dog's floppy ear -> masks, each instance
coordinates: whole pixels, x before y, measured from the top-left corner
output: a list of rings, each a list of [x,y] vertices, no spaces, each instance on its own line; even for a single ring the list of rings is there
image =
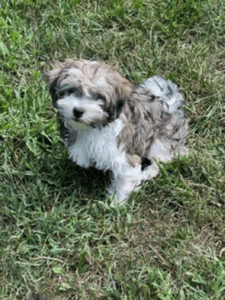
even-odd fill
[[[50,85],[50,93],[54,102],[56,99],[56,93],[58,84],[58,80],[60,76],[61,72],[62,69],[67,68],[68,68],[76,62],[72,59],[67,58],[63,63],[56,60],[54,60],[54,62],[50,65],[54,68],[53,69],[46,72],[45,71],[45,75]]]
[[[120,91],[118,90],[120,89],[116,88],[114,90],[114,95],[113,95],[111,100],[106,110],[109,116],[108,121],[109,122],[111,122],[118,118],[120,114],[121,113],[125,103],[128,97],[125,93],[124,91]]]
[[[55,69],[51,70],[45,73],[45,74],[50,85],[49,86],[49,91],[52,97],[53,102],[57,100],[56,94],[57,90],[58,82],[58,78],[60,70],[61,69]]]
[[[118,74],[117,76],[112,79],[114,79],[113,83],[109,78],[107,81],[109,85],[113,87],[113,92],[110,96],[110,100],[108,103],[107,111],[109,115],[108,121],[111,122],[118,118],[123,109],[124,106],[126,102],[128,102],[133,89],[135,88],[135,85],[124,78],[122,77]]]
[[[64,66],[64,64],[59,62],[55,60],[51,65],[53,68],[53,69],[46,72],[45,71],[45,75],[50,85],[51,85],[51,84],[58,76],[60,71]]]
[[[58,79],[59,75],[60,72],[63,67],[63,66],[60,62],[56,61],[55,60],[54,64],[51,64],[53,68],[53,69],[46,72],[45,71],[45,75],[48,81],[50,86],[49,85],[49,90],[53,100],[53,103],[56,99],[56,92],[58,83]]]
[[[61,69],[57,68],[55,68],[49,71],[45,72],[45,75],[50,85],[51,85],[53,81],[57,78]]]

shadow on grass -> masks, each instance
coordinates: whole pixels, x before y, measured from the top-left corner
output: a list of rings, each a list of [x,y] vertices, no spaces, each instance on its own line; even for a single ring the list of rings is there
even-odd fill
[[[111,174],[109,170],[104,172],[93,167],[87,169],[80,167],[70,160],[67,155],[63,155],[53,164],[45,158],[43,160],[41,165],[39,169],[39,174],[40,182],[43,183],[45,182],[50,192],[54,190],[55,192],[62,193],[64,196],[69,197],[75,194],[78,201],[85,200],[85,202],[91,198],[105,199],[106,187],[110,184],[110,180]]]

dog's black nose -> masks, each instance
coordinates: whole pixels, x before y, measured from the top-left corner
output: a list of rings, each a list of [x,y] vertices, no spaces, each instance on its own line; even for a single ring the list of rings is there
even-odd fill
[[[77,118],[79,118],[83,115],[84,111],[82,108],[74,108],[73,111],[74,116]]]
[[[148,166],[152,164],[150,160],[146,157],[142,157],[141,160],[141,171],[144,171]]]

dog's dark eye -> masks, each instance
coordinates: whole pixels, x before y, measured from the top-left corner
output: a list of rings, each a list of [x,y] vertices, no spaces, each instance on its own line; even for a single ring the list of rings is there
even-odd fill
[[[68,92],[68,94],[73,94],[77,97],[81,97],[82,95],[82,90],[79,86],[79,88],[72,87],[74,88],[71,88],[67,90]]]
[[[76,92],[76,89],[74,88],[70,88],[69,90],[68,88],[68,93],[71,94]]]
[[[95,94],[93,97],[94,100],[104,100],[102,101],[106,102],[106,100],[105,96],[104,96],[100,94]]]
[[[65,91],[61,90],[60,92],[60,89],[57,93],[58,98],[63,98],[65,95]]]

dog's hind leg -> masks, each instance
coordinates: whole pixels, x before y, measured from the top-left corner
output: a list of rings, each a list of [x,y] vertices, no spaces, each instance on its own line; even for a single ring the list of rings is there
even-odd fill
[[[158,175],[159,170],[157,164],[152,160],[147,159],[149,158],[145,158],[141,160],[141,164],[133,168],[129,168],[124,174],[122,174],[115,176],[114,177],[110,186],[107,191],[111,194],[115,193],[116,194],[116,198],[119,200],[120,204],[123,204],[133,190],[138,190],[141,186],[142,182],[150,179]]]

